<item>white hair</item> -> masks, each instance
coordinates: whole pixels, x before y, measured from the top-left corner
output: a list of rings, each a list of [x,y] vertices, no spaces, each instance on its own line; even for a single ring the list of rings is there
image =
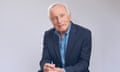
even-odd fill
[[[51,4],[48,8],[48,16],[50,16],[50,12],[51,8],[55,7],[56,6],[60,6],[58,5],[64,6],[66,10],[69,15],[71,14],[70,10],[69,10],[67,5],[64,3],[55,3]]]

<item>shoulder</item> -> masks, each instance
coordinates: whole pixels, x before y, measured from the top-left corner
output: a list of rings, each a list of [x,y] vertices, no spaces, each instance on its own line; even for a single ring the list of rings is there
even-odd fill
[[[78,24],[76,24],[72,23],[72,28],[76,30],[76,32],[80,33],[81,35],[81,33],[84,34],[91,34],[91,30]]]
[[[79,39],[87,39],[85,38],[89,39],[88,38],[90,39],[92,35],[91,36],[91,32],[88,28],[81,26],[82,25],[72,23],[71,30],[71,34],[73,34],[74,35],[75,33],[75,37],[77,37]]]
[[[51,28],[49,29],[44,32],[44,36],[50,36],[54,34],[55,30],[54,28]]]

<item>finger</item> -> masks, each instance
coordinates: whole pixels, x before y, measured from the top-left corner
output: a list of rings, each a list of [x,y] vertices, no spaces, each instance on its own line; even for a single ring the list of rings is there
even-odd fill
[[[55,68],[55,71],[59,72],[63,72],[65,71],[61,68]]]
[[[49,67],[44,67],[44,72],[49,72],[49,71],[53,72],[53,69]]]
[[[49,67],[53,69],[55,68],[55,64],[50,64]]]
[[[44,71],[46,72],[50,71],[54,72],[53,69],[54,71],[55,65],[53,64],[47,64],[47,62],[44,66]]]
[[[55,68],[55,64],[51,64],[47,63],[45,65],[46,67]]]
[[[44,70],[44,72],[48,72],[49,70],[47,64],[45,64],[43,68]]]

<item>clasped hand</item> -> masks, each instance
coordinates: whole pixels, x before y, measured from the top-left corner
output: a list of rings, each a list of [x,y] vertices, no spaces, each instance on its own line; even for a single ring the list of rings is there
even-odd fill
[[[63,72],[65,71],[61,68],[55,67],[55,64],[51,64],[47,63],[44,65],[44,72]]]

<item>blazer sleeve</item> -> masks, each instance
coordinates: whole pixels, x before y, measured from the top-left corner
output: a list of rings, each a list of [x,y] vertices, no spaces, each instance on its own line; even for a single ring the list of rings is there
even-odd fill
[[[43,45],[43,49],[42,58],[40,62],[41,71],[43,71],[43,67],[45,63],[51,63],[51,57],[48,50],[48,46],[47,41],[48,41],[47,36],[47,32],[45,32],[44,36]]]
[[[78,63],[73,66],[69,66],[65,68],[66,72],[88,72],[88,68],[90,59],[91,51],[91,32],[89,31],[84,35],[84,39],[82,45],[81,53],[80,54],[82,55],[80,55]]]

